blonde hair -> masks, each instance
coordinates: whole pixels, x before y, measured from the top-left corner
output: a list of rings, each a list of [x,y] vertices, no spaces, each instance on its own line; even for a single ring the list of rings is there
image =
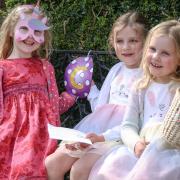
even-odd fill
[[[0,29],[0,60],[5,59],[11,54],[13,47],[13,35],[15,27],[20,17],[20,9],[22,12],[22,9],[24,13],[28,15],[28,14],[32,14],[33,10],[33,6],[26,6],[22,5],[13,9],[8,15],[2,24],[1,28]],[[32,54],[33,57],[39,56],[42,50],[45,50],[45,58],[48,58],[49,54],[49,50],[51,47],[51,35],[49,31],[47,30],[45,30],[44,34],[45,40],[38,50],[34,51]],[[44,16],[42,13],[41,15],[42,19]]]
[[[114,43],[114,41],[116,37],[117,33],[127,26],[129,26],[133,28],[137,33],[140,33],[143,39],[144,40],[145,40],[148,30],[148,25],[146,20],[140,13],[136,12],[129,12],[119,17],[114,23],[112,27],[112,29],[109,35],[108,43],[109,45],[109,49],[113,49]]]
[[[172,39],[175,45],[176,50],[176,54],[178,58],[179,63],[180,65],[180,22],[179,22],[175,20],[170,20],[161,23],[157,25],[149,31],[149,33],[144,46],[143,57],[142,56],[141,66],[143,69],[144,74],[137,84],[138,89],[142,89],[148,87],[149,83],[154,80],[154,78],[150,73],[148,65],[146,58],[149,45],[150,41],[151,41],[152,37],[158,35],[167,36]],[[170,79],[176,81],[176,82],[180,82],[180,66],[178,66],[176,72],[175,72],[171,75]]]

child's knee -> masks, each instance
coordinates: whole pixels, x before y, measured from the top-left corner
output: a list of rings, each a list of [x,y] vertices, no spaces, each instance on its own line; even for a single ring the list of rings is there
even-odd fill
[[[48,156],[47,158],[46,156],[45,163],[46,168],[50,167],[51,162],[51,158]]]
[[[78,177],[81,177],[83,180],[84,178],[82,178],[87,176],[88,176],[91,169],[91,168],[86,162],[78,161],[74,163],[71,169],[70,174],[71,178],[74,179],[78,179]]]
[[[48,173],[52,171],[53,171],[54,167],[57,167],[55,165],[56,163],[52,157],[51,156],[47,156],[49,157],[46,157],[45,162],[45,166],[47,170]]]
[[[73,163],[78,159],[73,157],[66,155],[68,154],[65,154],[60,151],[54,151],[56,152],[52,154],[45,159],[45,165],[49,176],[49,174],[57,174],[58,176],[62,176],[66,174],[71,168]]]
[[[60,167],[61,161],[60,159],[56,158],[56,154],[51,154],[50,156],[46,157],[45,161],[45,165],[47,169],[47,170],[51,170],[51,171],[55,170]]]
[[[55,158],[57,157],[53,154],[49,156],[45,159],[45,165],[47,172],[48,178],[51,179],[63,179],[65,174],[68,170],[69,169],[66,169],[63,165],[63,159],[62,162],[60,158]]]
[[[77,165],[79,164],[74,163],[71,169],[70,174],[70,179],[75,180],[73,179],[78,179],[78,177],[82,177],[82,171],[85,171],[83,170],[85,169],[82,170],[82,166]]]

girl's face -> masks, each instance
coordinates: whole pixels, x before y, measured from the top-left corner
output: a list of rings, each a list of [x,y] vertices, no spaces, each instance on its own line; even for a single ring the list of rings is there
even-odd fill
[[[41,31],[33,30],[27,25],[26,20],[28,23],[28,19],[32,18],[31,17],[31,16],[26,15],[26,18],[22,24],[22,20],[19,20],[16,25],[13,37],[13,53],[15,53],[14,55],[18,57],[30,57],[32,56],[32,52],[36,51],[40,46],[41,43],[40,40],[43,39],[42,36],[44,37],[44,31]]]
[[[139,33],[136,32],[132,27],[128,26],[126,26],[126,27],[119,31],[118,32],[118,27],[116,30],[115,28],[116,35],[114,39],[114,47],[116,54],[117,57],[122,61],[123,61],[128,68],[135,68],[139,67],[141,61],[143,44],[143,40]]]
[[[149,44],[146,57],[147,57],[147,63],[149,68],[150,74],[152,74],[157,82],[165,83],[170,81],[170,75],[174,73],[176,70],[178,65],[180,64],[177,55],[175,45],[172,39],[167,36],[152,36],[152,37]]]

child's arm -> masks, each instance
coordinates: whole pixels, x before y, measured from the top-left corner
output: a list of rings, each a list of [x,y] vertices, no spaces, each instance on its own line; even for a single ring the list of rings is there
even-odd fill
[[[66,92],[61,93],[59,97],[59,95],[57,86],[55,77],[54,68],[50,62],[46,60],[43,60],[42,62],[43,64],[43,68],[47,79],[48,85],[48,91],[50,99],[52,99],[53,96],[53,99],[52,104],[57,102],[58,104],[58,108],[55,110],[57,111],[59,110],[58,114],[61,114],[68,110],[75,102],[75,97],[71,95]]]
[[[103,133],[102,134],[104,137],[105,141],[117,141],[121,140],[121,125],[118,125],[114,127],[110,129],[109,129]]]
[[[130,97],[129,96],[129,101],[124,117],[121,129],[121,136],[122,140],[127,147],[129,147],[134,153],[136,143],[140,141],[141,143],[141,139],[139,135],[139,132],[141,128],[142,124],[142,118],[141,120],[142,115],[143,111],[142,113],[141,104],[139,104],[144,102],[139,102],[139,99],[143,99],[139,97],[142,95],[134,90],[133,92],[132,90]]]
[[[72,105],[73,107],[74,102],[75,104],[76,97],[71,95],[66,92],[62,92],[60,95],[59,100],[59,111],[60,115],[67,111]]]
[[[146,147],[149,143],[150,142],[146,142],[145,139],[145,138],[141,140],[136,143],[134,150],[135,155],[139,158],[145,149]]]
[[[92,84],[90,92],[87,98],[88,98],[89,101],[91,105],[91,110],[94,111],[98,106],[103,104],[107,104],[109,100],[109,95],[111,83],[114,78],[119,71],[120,68],[122,63],[117,63],[117,64],[113,66],[110,70],[103,83],[100,92],[99,90],[96,86],[94,83],[94,85]]]
[[[67,144],[65,145],[67,149],[74,151],[78,150],[80,150],[78,149],[83,150],[90,146],[89,144],[77,142],[75,143]],[[88,133],[86,136],[86,138],[90,139],[92,143],[100,142],[104,142],[105,141],[104,136],[100,134],[101,135],[98,135],[94,133]]]
[[[90,139],[92,143],[100,142],[104,142],[105,140],[104,136],[102,134],[98,135],[94,133],[88,133],[86,136],[86,138]]]
[[[91,109],[93,112],[96,106],[97,101],[99,96],[100,91],[99,90],[95,84],[94,81],[92,81],[91,88],[89,93],[87,97],[88,101],[89,101],[91,106]]]

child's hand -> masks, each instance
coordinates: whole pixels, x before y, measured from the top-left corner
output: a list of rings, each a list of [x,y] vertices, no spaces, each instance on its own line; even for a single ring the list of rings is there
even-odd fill
[[[78,149],[74,146],[76,146],[75,143],[71,143],[73,144],[65,144],[66,149],[73,151],[76,151]]]
[[[95,85],[95,83],[93,79],[91,82],[91,87]]]
[[[149,143],[150,142],[146,142],[143,138],[143,140],[137,142],[134,149],[135,155],[139,158],[145,149],[146,147]]]
[[[65,146],[67,149],[72,151],[83,150],[90,146],[90,145],[85,143],[75,142],[77,143],[65,144]],[[88,133],[86,136],[86,138],[90,139],[92,143],[99,142],[104,142],[105,140],[103,135],[98,135],[94,133]]]
[[[77,142],[75,143],[69,144],[65,144],[65,146],[67,149],[72,151],[83,150],[90,146],[89,144]]]
[[[92,143],[100,142],[104,142],[105,140],[103,135],[98,135],[94,133],[88,133],[86,136],[86,138],[90,139]]]

